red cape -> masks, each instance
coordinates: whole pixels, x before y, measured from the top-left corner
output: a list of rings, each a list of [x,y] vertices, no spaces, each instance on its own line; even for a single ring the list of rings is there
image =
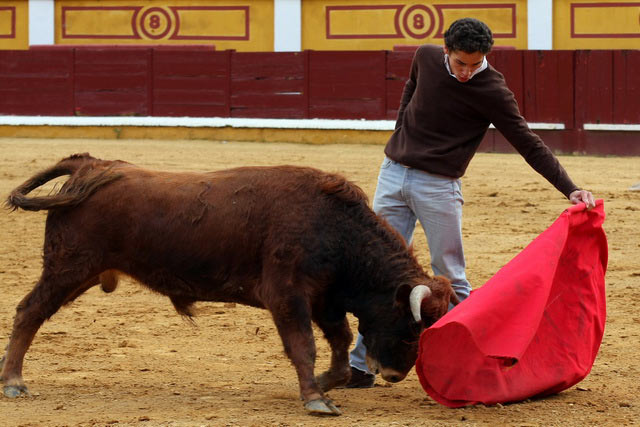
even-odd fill
[[[605,217],[603,203],[600,199],[593,210],[587,211],[582,203],[565,210],[554,223],[485,284],[421,335],[416,370],[423,388],[435,400],[449,407],[459,407],[478,403],[489,404],[511,402],[560,392],[580,382],[590,371],[602,340],[606,314],[604,280],[608,257],[606,237],[601,227]]]

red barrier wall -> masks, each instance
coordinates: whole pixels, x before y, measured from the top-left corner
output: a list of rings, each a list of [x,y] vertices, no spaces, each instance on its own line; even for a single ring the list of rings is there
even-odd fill
[[[386,51],[356,51],[352,52],[336,51],[310,51],[309,56],[309,117],[326,118],[350,118],[381,119],[386,117],[386,96],[385,87]]]
[[[121,47],[117,49],[103,48],[90,48],[75,49],[74,70],[74,111],[76,115],[104,116],[117,115],[152,115],[149,100],[152,87],[151,83],[152,71],[152,53],[150,49]]]
[[[308,52],[276,53],[259,52],[251,53],[239,53],[234,52],[231,56],[231,117],[292,118],[301,118],[308,117],[308,107],[309,91],[307,87],[308,75]]]
[[[0,51],[0,115],[112,115],[281,118],[394,119],[413,56],[412,48],[390,51],[355,51],[251,52],[217,51],[203,47],[45,46],[23,51]],[[524,51],[500,49],[491,53],[488,58],[491,64],[503,73],[519,104],[523,114],[529,122],[563,123],[566,130],[549,135],[550,146],[565,152],[593,150],[594,141],[601,141],[602,132],[594,139],[582,128],[585,123],[640,124],[640,86],[636,75],[640,65],[640,51],[623,50],[583,51]],[[500,151],[508,149],[508,144],[495,132],[490,132],[484,147]],[[627,132],[621,139],[627,141],[637,132]],[[616,147],[613,152],[618,153],[625,148]]]
[[[524,97],[523,114],[531,122],[563,123],[566,128],[574,128],[574,104],[573,100],[574,80],[573,64],[574,60],[574,51],[523,51],[523,93]]]
[[[640,86],[637,72],[640,68],[640,50],[630,51],[576,51],[575,71],[576,75],[575,95],[576,109],[576,127],[580,127],[585,123],[604,123],[635,124],[640,123]]]
[[[413,55],[413,51],[395,51],[387,53],[386,72],[385,78],[386,82],[385,88],[387,98],[386,109],[386,113],[385,117],[392,120],[396,118],[399,102],[401,98],[405,83],[407,79],[412,61]]]
[[[632,51],[613,51],[613,94],[614,98],[613,107],[614,123],[627,123],[631,124],[640,122],[640,79],[638,76],[638,70],[640,70],[640,50]]]
[[[74,87],[73,50],[34,50],[25,51],[0,51],[0,114],[9,115],[72,115],[74,111]]]
[[[153,56],[151,77],[152,81],[151,97],[147,100],[149,105],[150,115],[161,116],[193,116],[198,117],[217,116],[226,117],[230,116],[230,109],[231,90],[229,81],[231,51],[220,52],[196,50],[187,50],[179,48],[164,48],[159,50],[149,49]]]

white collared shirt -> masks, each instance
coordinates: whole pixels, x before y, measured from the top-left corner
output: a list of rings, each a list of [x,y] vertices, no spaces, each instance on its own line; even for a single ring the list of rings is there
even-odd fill
[[[483,60],[481,66],[478,68],[470,75],[469,80],[472,78],[477,74],[485,70],[488,66],[488,62],[485,55],[484,55]],[[444,54],[444,60],[446,68],[449,74],[453,77],[457,79],[457,77],[451,71],[449,63],[449,59],[448,54]]]

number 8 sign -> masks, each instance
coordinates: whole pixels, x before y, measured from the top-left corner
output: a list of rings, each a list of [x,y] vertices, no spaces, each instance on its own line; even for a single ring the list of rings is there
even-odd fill
[[[432,11],[427,7],[423,5],[414,5],[407,9],[402,19],[402,27],[406,34],[415,39],[423,39],[429,36],[434,29],[435,19]]]
[[[162,8],[158,7],[149,7],[140,16],[138,23],[141,32],[146,38],[157,40],[166,37],[170,32],[174,26],[174,23],[171,14]]]

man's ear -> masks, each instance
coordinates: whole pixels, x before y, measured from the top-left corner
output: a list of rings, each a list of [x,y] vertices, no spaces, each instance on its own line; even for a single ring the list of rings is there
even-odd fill
[[[449,51],[446,45],[442,47],[444,48],[443,49],[445,54],[449,54]]]

